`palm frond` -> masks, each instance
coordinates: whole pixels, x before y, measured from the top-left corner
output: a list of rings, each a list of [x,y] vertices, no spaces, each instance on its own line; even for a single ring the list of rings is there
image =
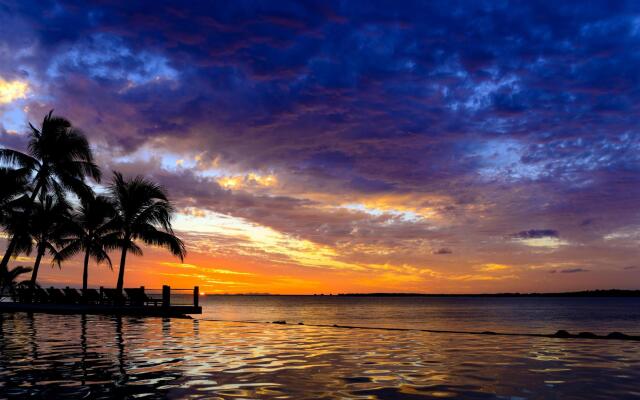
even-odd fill
[[[146,244],[165,248],[173,255],[179,257],[181,261],[183,260],[186,255],[186,249],[184,243],[179,238],[172,234],[158,230],[151,226],[148,226],[147,229],[139,234],[139,238]]]
[[[61,249],[57,251],[52,260],[52,265],[60,266],[62,262],[67,260],[75,256],[82,250],[83,246],[81,241],[76,239],[77,240],[70,240],[66,246]]]
[[[37,159],[27,154],[23,153],[19,151],[6,148],[2,148],[4,149],[0,149],[0,162],[4,162],[11,165],[14,165],[32,170],[39,166],[40,164]]]
[[[21,275],[28,273],[32,271],[31,267],[20,266],[16,266],[7,272],[5,278],[6,282],[15,282],[16,279]]]
[[[167,231],[172,232],[171,222],[170,222],[173,211],[173,207],[166,201],[159,201],[142,210],[137,216],[134,222],[137,225],[144,226],[145,224],[158,225],[163,229]]]
[[[95,259],[98,264],[105,262],[111,271],[113,268],[112,262],[108,254],[104,249],[98,248],[92,252],[92,255]]]
[[[127,245],[128,252],[132,254],[137,256],[141,256],[143,255],[143,251],[138,245],[133,242],[130,241]]]

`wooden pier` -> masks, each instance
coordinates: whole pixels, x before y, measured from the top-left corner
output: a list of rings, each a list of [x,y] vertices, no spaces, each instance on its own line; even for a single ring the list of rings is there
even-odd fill
[[[89,314],[122,315],[177,317],[202,313],[202,309],[199,303],[199,290],[197,286],[192,289],[173,289],[165,284],[162,289],[128,288],[121,292],[114,289],[90,289],[84,292],[69,288],[61,289],[56,288],[40,289],[18,293],[0,300],[0,312],[35,312],[61,314]],[[154,291],[161,292],[161,297],[147,294]],[[174,295],[172,299],[172,290]]]

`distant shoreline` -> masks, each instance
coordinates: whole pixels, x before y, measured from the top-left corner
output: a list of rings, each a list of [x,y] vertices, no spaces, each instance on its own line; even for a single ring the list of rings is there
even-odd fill
[[[208,294],[205,296],[305,296],[328,297],[640,297],[640,290],[630,290],[609,289],[605,290],[594,290],[565,292],[543,293],[521,293],[517,292],[495,293],[446,294],[420,293],[389,293],[385,292],[367,293],[350,293],[328,294],[280,294],[258,293],[236,294],[227,293],[223,294]]]
[[[640,297],[640,290],[625,290],[612,289],[608,290],[596,290],[567,292],[545,293],[521,293],[517,292],[511,293],[498,293],[476,294],[436,294],[414,293],[355,293],[339,294],[336,296],[351,297]]]

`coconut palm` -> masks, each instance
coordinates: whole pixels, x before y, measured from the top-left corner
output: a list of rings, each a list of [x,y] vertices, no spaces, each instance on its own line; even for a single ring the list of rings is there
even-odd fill
[[[26,253],[30,253],[32,249],[32,242],[29,230],[29,225],[25,210],[29,201],[28,196],[15,193],[5,197],[5,201],[0,207],[0,224],[2,225],[4,233],[7,235],[9,243],[12,247],[15,254]],[[8,265],[0,264],[0,274],[9,274]]]
[[[91,194],[91,190],[84,181],[85,177],[90,177],[99,182],[101,174],[99,168],[94,162],[92,152],[84,134],[73,126],[67,119],[52,115],[53,110],[44,117],[40,130],[30,124],[31,131],[27,154],[7,148],[0,149],[0,163],[6,163],[28,171],[31,175],[31,191],[25,211],[25,219],[29,216],[33,204],[38,196],[42,193],[51,193],[61,199],[65,197],[65,191],[69,190],[81,197]],[[16,252],[18,243],[11,237],[3,258],[0,264],[0,269],[6,269],[10,257]]]
[[[0,170],[0,182],[3,182],[0,186],[0,224],[7,235],[11,238],[16,231],[24,224],[24,216],[23,212],[28,200],[24,194],[28,189],[26,181],[28,177],[27,172],[23,169],[13,169],[2,167]]]
[[[120,173],[114,171],[114,177],[109,189],[116,208],[117,215],[116,219],[120,232],[121,257],[117,285],[117,289],[122,290],[124,282],[124,277],[126,258],[129,252],[136,255],[142,255],[142,250],[135,242],[140,241],[146,244],[166,248],[174,255],[183,260],[186,253],[184,243],[174,235],[171,225],[171,220],[174,209],[164,189],[160,186],[142,177],[138,176],[132,179],[124,179]]]
[[[0,182],[3,182],[0,186],[0,225],[11,240],[18,231],[23,230],[24,224],[24,207],[27,201],[23,193],[27,191],[26,180],[28,176],[25,169],[13,169],[2,167],[0,170]],[[0,280],[9,273],[8,268],[5,266],[0,268]],[[30,240],[26,247],[30,248]],[[19,247],[23,248],[24,242]],[[14,247],[19,245],[15,242]]]
[[[42,198],[33,205],[29,225],[29,230],[30,236],[34,243],[36,248],[36,256],[30,281],[32,287],[35,287],[40,264],[43,257],[47,252],[54,257],[58,254],[57,247],[60,243],[60,239],[63,231],[66,227],[70,216],[69,211],[69,205],[63,200],[57,199],[50,195],[41,196]]]
[[[88,287],[88,266],[92,257],[98,264],[105,262],[111,270],[112,264],[107,251],[112,248],[116,247],[119,239],[119,233],[114,225],[115,207],[107,196],[93,196],[83,200],[78,211],[73,213],[66,229],[65,235],[61,242],[64,246],[53,260],[59,264],[63,261],[79,253],[84,251],[83,274],[83,293]]]

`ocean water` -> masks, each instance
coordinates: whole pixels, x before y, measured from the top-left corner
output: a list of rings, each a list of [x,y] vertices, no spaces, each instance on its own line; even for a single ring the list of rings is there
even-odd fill
[[[206,296],[201,298],[204,313],[196,318],[231,321],[254,321],[267,322],[282,320],[293,323],[317,324],[440,330],[483,331],[488,330],[507,333],[553,333],[560,329],[576,332],[587,331],[604,334],[614,331],[640,335],[640,298],[562,298],[540,297],[503,298],[491,297],[356,297],[322,296]]]
[[[286,324],[220,322],[203,320],[10,313],[0,315],[0,398],[89,399],[114,398],[301,399],[442,399],[640,399],[640,346],[638,342],[436,333],[371,329],[350,329]]]

